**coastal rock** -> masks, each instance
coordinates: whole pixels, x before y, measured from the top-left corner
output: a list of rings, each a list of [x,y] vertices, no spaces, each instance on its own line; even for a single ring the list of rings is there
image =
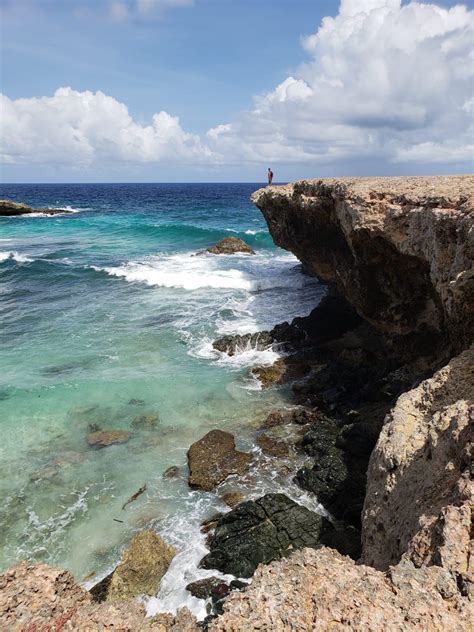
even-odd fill
[[[261,434],[256,438],[256,443],[261,449],[263,453],[269,456],[280,457],[287,457],[289,454],[289,448],[288,443],[280,439],[275,438],[268,434]]]
[[[432,353],[436,343],[438,353],[446,355],[465,349],[472,341],[474,329],[474,279],[473,275],[474,245],[473,220],[474,176],[450,176],[445,177],[351,178],[300,181],[289,185],[262,189],[252,194],[252,201],[261,209],[276,244],[293,252],[303,264],[306,270],[336,288],[355,308],[360,315],[395,344],[394,349],[400,354],[413,355],[423,351]]]
[[[376,447],[371,456],[368,472],[368,484],[363,517],[363,562],[382,570],[399,561],[404,554],[418,566],[436,564],[459,574],[469,574],[471,582],[474,578],[469,550],[472,545],[470,530],[474,491],[469,469],[472,465],[474,422],[474,348],[470,347],[416,388],[400,396],[395,406],[387,417]]]
[[[92,432],[87,435],[87,442],[91,447],[102,448],[112,445],[112,444],[125,443],[130,439],[131,433],[127,431],[121,430],[99,431]]]
[[[251,455],[235,449],[235,442],[232,434],[219,430],[212,430],[201,439],[193,444],[188,451],[189,485],[207,491],[211,491],[231,474],[242,474],[248,470],[252,459]]]
[[[232,508],[236,506],[245,500],[246,496],[244,493],[237,491],[228,492],[223,494],[221,498],[225,504]]]
[[[0,216],[16,216],[34,213],[40,213],[50,215],[69,213],[73,212],[66,209],[53,208],[55,209],[45,208],[34,208],[26,204],[16,202],[9,200],[0,200]]]
[[[326,519],[291,500],[283,494],[268,494],[254,501],[245,501],[220,518],[210,542],[210,553],[200,562],[203,568],[215,569],[240,577],[251,577],[259,563],[266,563],[289,554],[292,550],[307,546],[314,547],[318,545],[323,528],[328,528],[329,524]]]
[[[273,364],[269,366],[258,366],[252,369],[252,373],[260,382],[263,388],[267,388],[279,385],[291,380],[300,378],[308,373],[311,367],[307,362],[290,357],[288,358],[280,358]]]
[[[235,254],[238,253],[255,254],[255,251],[245,242],[241,239],[236,237],[226,237],[213,246],[207,249],[207,252],[214,254],[223,255]]]
[[[159,423],[159,416],[154,413],[149,413],[136,416],[133,420],[131,424],[132,428],[136,429],[147,430],[154,430],[158,427]]]
[[[270,332],[262,331],[257,333],[240,335],[238,334],[224,336],[213,342],[213,348],[221,352],[226,353],[230,356],[243,352],[250,349],[257,350],[264,350],[270,347],[274,341],[274,338]]]
[[[323,547],[317,550],[307,549],[295,552],[288,558],[258,567],[251,584],[242,592],[233,592],[224,603],[224,614],[209,623],[208,632],[227,632],[244,630],[248,632],[264,631],[285,632],[289,630],[314,631],[318,632],[352,630],[375,632],[382,630],[439,632],[471,629],[474,615],[473,603],[458,593],[454,579],[442,568],[417,569],[410,563],[399,565],[386,574],[366,566],[356,564],[349,558],[342,556],[334,550]]]
[[[195,597],[201,599],[206,599],[211,598],[214,593],[223,587],[225,587],[227,594],[229,591],[229,587],[223,580],[217,577],[208,577],[191,583],[186,586],[186,590],[191,593]]]
[[[118,567],[113,571],[107,591],[107,600],[113,600],[137,597],[143,594],[152,596],[156,594],[162,579],[176,553],[175,548],[169,545],[158,535],[152,531],[146,530],[137,534],[133,539],[130,545],[126,550]]]

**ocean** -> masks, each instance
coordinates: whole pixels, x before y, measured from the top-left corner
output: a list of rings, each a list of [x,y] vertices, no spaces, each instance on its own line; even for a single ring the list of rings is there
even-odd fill
[[[59,565],[71,570],[78,581],[91,585],[111,570],[134,531],[153,528],[179,549],[156,597],[148,602],[149,612],[171,610],[185,604],[202,617],[204,604],[185,591],[185,583],[217,573],[198,569],[197,563],[207,550],[198,524],[213,512],[227,509],[217,495],[190,489],[184,476],[167,480],[162,474],[170,465],[185,466],[188,446],[214,427],[234,432],[238,446],[263,458],[253,444],[254,430],[271,409],[288,404],[289,393],[285,388],[262,390],[250,373],[251,366],[273,363],[278,353],[250,349],[231,358],[213,350],[211,341],[224,334],[254,332],[311,312],[325,289],[304,273],[295,257],[275,246],[260,213],[248,199],[259,184],[1,184],[0,196],[40,207],[69,208],[73,214],[53,216],[0,217],[0,487],[0,566],[2,570],[22,559]],[[263,465],[241,484],[231,480],[222,487],[226,490],[245,486],[252,495],[283,489],[309,503],[287,477]],[[194,256],[224,237],[234,235],[243,239],[256,251],[257,255]],[[86,436],[96,429],[131,431],[130,441],[99,450],[89,447]],[[123,503],[145,483],[147,492],[122,511]],[[139,422],[145,417],[153,422],[147,426]]]

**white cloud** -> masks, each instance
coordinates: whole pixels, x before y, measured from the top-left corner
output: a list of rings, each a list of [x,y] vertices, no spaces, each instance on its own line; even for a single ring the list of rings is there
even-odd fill
[[[97,163],[120,161],[127,162],[153,162],[163,161],[172,162],[213,160],[210,149],[202,144],[198,136],[187,133],[182,129],[177,118],[163,111],[154,115],[150,125],[141,125],[133,120],[124,104],[101,92],[79,92],[67,87],[58,89],[52,97],[11,100],[5,96],[1,97],[2,124],[0,154],[9,163],[70,163],[88,166]]]
[[[342,0],[338,16],[324,18],[318,30],[301,41],[310,59],[269,93],[256,96],[253,109],[212,128],[201,138],[182,129],[178,119],[165,112],[156,113],[148,126],[135,122],[124,104],[100,92],[79,92],[62,87],[51,97],[12,100],[2,96],[2,145],[0,152],[5,163],[54,163],[87,165],[155,162],[201,164],[283,163],[334,164],[365,159],[384,165],[408,164],[469,165],[473,157],[474,12],[460,5],[447,10],[436,5],[412,2],[402,6],[400,0]],[[154,9],[189,4],[188,0],[141,0],[141,10]]]
[[[159,15],[168,10],[185,7],[190,7],[194,5],[194,0],[109,0],[108,8],[110,17],[114,20],[118,21],[122,21],[131,15],[136,15],[144,17],[155,14]]]

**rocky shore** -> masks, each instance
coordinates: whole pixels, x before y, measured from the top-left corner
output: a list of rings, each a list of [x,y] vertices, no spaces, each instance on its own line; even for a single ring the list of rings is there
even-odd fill
[[[36,208],[24,203],[21,203],[9,200],[0,200],[0,216],[11,216],[9,217],[24,215],[41,213],[42,214],[51,215],[71,213],[74,212],[68,209],[54,208]]]
[[[211,517],[204,526],[209,550],[200,566],[251,580],[226,583],[216,577],[188,586],[189,591],[209,600],[209,617],[199,624],[188,611],[146,618],[143,606],[124,598],[153,592],[175,553],[153,533],[140,538],[137,557],[128,551],[103,590],[88,592],[74,583],[69,573],[43,565],[14,567],[0,577],[0,619],[7,629],[80,629],[248,631],[327,630],[469,630],[474,618],[474,586],[472,453],[474,408],[474,177],[445,177],[370,178],[309,181],[259,190],[251,197],[263,213],[276,244],[296,254],[309,274],[315,275],[328,285],[327,295],[308,317],[279,325],[270,331],[244,336],[228,336],[214,342],[216,350],[233,355],[249,347],[280,349],[282,356],[273,367],[256,367],[252,370],[265,389],[285,383],[291,388],[291,402],[282,410],[270,411],[256,431],[255,442],[269,458],[299,463],[290,475],[298,486],[321,503],[327,513],[313,511],[280,493],[245,500],[235,491],[227,513]],[[189,448],[189,485],[212,494],[229,475],[244,476],[255,467],[250,454],[236,449],[234,436],[216,429]],[[130,577],[140,577],[143,583],[130,589]],[[109,588],[126,585],[124,595]]]

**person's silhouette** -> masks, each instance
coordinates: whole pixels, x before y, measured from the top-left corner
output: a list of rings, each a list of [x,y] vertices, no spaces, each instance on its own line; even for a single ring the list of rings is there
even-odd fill
[[[268,171],[268,185],[271,185],[273,180],[273,172],[269,166]]]

